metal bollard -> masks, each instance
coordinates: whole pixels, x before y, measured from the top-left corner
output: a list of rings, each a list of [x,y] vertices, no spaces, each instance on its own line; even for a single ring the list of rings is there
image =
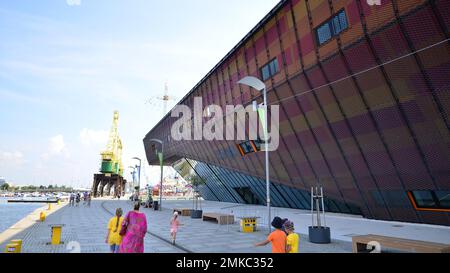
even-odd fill
[[[41,211],[40,213],[40,217],[39,218],[41,222],[44,222],[46,218],[46,215],[44,211]]]

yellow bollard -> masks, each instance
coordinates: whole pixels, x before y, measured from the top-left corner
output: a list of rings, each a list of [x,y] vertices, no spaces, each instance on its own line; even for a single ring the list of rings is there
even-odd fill
[[[17,253],[21,253],[22,247],[22,240],[20,239],[14,239],[16,240],[12,240],[11,239],[10,244],[14,244],[12,245],[16,244],[18,246],[17,249]]]
[[[57,202],[57,205],[60,205],[61,203],[59,199]]]
[[[46,217],[46,215],[44,211],[41,211],[40,214],[40,221],[43,222],[45,221]]]
[[[61,244],[61,237],[62,229],[62,225],[55,225],[53,226],[52,227],[51,244],[53,245],[57,245]]]
[[[46,210],[51,210],[51,203],[48,203],[48,209]]]
[[[5,253],[20,253],[18,252],[19,246],[17,244],[7,244],[6,246]]]

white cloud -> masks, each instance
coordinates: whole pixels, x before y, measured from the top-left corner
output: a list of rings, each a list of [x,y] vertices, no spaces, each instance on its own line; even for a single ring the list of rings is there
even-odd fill
[[[23,154],[20,152],[19,151],[11,152],[0,151],[0,165],[4,166],[5,167],[17,167],[21,165],[25,162]]]
[[[95,145],[99,145],[104,144],[105,146],[108,139],[109,132],[104,130],[93,130],[85,128],[84,127],[81,131],[79,136],[82,144],[86,146],[89,146],[93,144]]]
[[[51,138],[50,141],[50,152],[54,154],[59,154],[63,152],[65,148],[64,138],[62,135],[58,135],[56,136]]]
[[[66,3],[70,6],[77,6],[81,5],[81,0],[66,0]]]
[[[66,157],[66,158],[70,157],[70,155],[65,143],[63,135],[59,134],[49,139],[49,143],[48,152],[45,153],[41,155],[41,159],[47,160],[52,156],[58,156],[62,155]]]

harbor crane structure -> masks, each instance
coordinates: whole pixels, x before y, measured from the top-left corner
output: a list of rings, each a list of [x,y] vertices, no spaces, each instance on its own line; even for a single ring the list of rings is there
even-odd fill
[[[100,153],[101,157],[100,173],[94,175],[94,179],[92,191],[94,196],[110,195],[112,187],[114,187],[114,196],[120,196],[124,195],[126,181],[123,177],[122,148],[123,150],[122,141],[118,132],[119,111],[114,111],[112,125],[110,131],[106,149]]]

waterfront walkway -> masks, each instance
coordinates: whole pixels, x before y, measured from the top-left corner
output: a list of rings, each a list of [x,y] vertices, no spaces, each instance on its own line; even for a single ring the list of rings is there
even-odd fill
[[[235,225],[219,225],[215,223],[180,216],[180,220],[183,225],[179,228],[176,247],[170,244],[169,224],[173,208],[192,208],[192,201],[175,201],[163,200],[163,211],[141,208],[147,216],[148,228],[149,232],[145,238],[145,252],[152,253],[212,252],[231,253],[271,253],[270,245],[263,247],[253,247],[254,243],[265,240],[267,233],[265,227],[261,227],[267,220],[264,216],[266,212],[264,207],[238,204],[203,201],[202,206],[203,212],[228,213],[235,215]],[[79,207],[64,206],[49,216],[45,222],[37,222],[9,239],[23,239],[23,252],[43,253],[51,253],[55,252],[64,253],[78,251],[83,253],[108,252],[109,248],[105,242],[107,222],[113,214],[116,208],[120,207],[126,212],[131,209],[131,202],[123,200],[113,200],[105,198],[92,201],[91,207],[84,207],[81,202]],[[308,243],[307,230],[311,222],[311,215],[309,211],[280,208],[274,208],[272,215],[293,220],[297,231],[300,235],[300,253],[314,253],[351,252],[351,237],[356,235],[373,234],[444,243],[450,244],[450,227],[370,220],[355,216],[332,214],[327,214],[327,225],[331,227],[332,237],[332,243],[324,245]],[[239,216],[259,216],[260,231],[253,233],[243,233],[239,231]],[[63,245],[55,246],[48,245],[51,235],[50,224],[64,224],[62,235]],[[3,252],[7,241],[0,244]]]

